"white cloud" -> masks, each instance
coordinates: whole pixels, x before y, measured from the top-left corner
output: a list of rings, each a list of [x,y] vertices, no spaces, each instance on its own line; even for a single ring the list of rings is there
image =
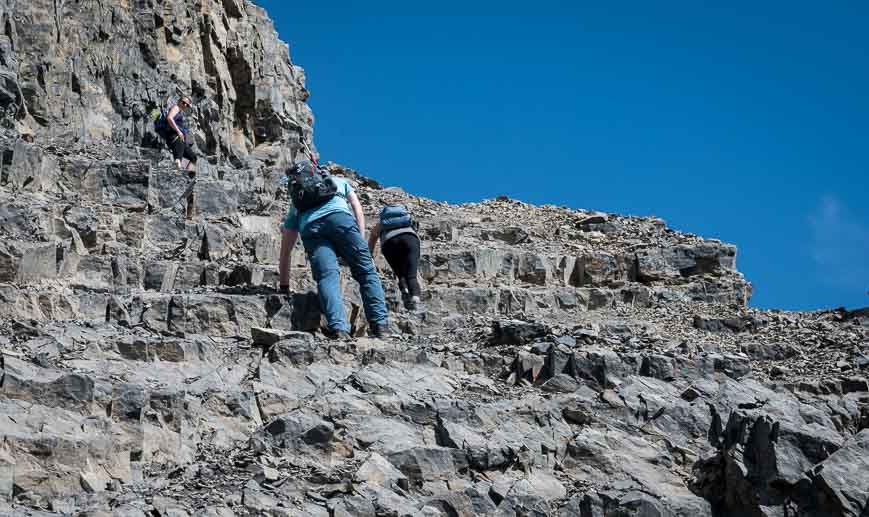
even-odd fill
[[[812,239],[810,252],[820,274],[827,280],[838,285],[860,290],[865,293],[869,286],[869,227],[854,218],[838,198],[828,195],[823,197],[814,213],[809,217]]]

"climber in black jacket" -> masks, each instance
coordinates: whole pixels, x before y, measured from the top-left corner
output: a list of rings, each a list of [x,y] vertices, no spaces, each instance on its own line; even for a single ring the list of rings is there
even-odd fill
[[[409,310],[418,310],[420,302],[421,289],[417,278],[418,266],[420,255],[420,239],[414,228],[413,221],[404,205],[388,205],[381,210],[378,224],[371,229],[368,245],[373,257],[376,253],[376,242],[381,239],[381,248],[387,261],[397,278],[405,307]]]

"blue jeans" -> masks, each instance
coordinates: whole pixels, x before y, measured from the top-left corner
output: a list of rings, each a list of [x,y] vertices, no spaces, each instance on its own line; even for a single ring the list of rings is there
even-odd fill
[[[304,245],[318,289],[321,308],[327,319],[329,330],[350,332],[350,325],[345,312],[340,288],[338,256],[342,257],[349,265],[354,278],[359,284],[366,317],[371,325],[386,325],[388,321],[388,311],[385,303],[383,287],[367,245],[361,234],[354,217],[344,211],[332,213],[308,223],[301,234]]]

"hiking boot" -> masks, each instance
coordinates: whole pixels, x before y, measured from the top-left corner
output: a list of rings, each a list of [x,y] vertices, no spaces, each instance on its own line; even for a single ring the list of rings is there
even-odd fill
[[[371,337],[382,339],[389,337],[392,333],[391,332],[388,325],[382,324],[373,324],[369,326],[369,333]]]
[[[323,333],[328,339],[335,340],[350,340],[351,338],[350,334],[342,330],[326,329]]]
[[[405,299],[404,304],[406,309],[410,311],[415,311],[419,309],[421,301],[419,296],[413,296]]]

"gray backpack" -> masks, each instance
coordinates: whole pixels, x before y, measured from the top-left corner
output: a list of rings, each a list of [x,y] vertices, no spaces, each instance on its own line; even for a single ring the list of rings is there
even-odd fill
[[[412,227],[413,221],[406,207],[401,204],[391,204],[383,208],[380,213],[380,218],[381,232],[384,233],[395,229],[407,227]]]

